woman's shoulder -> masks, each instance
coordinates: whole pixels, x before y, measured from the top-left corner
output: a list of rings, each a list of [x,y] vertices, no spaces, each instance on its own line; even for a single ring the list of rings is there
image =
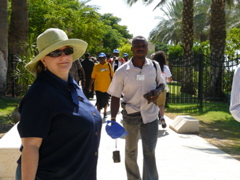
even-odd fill
[[[49,92],[48,88],[45,84],[40,81],[36,80],[38,81],[33,81],[35,82],[31,85],[30,86],[28,90],[24,96],[21,102],[21,104],[26,103],[34,105],[40,101],[48,100],[47,99],[46,95],[47,96],[51,96]]]
[[[164,65],[164,70],[166,70],[170,71],[169,66],[168,65]]]
[[[32,85],[30,85],[29,89],[26,94],[25,96],[36,97],[40,97],[46,95],[44,94],[49,94],[49,89],[50,87],[44,82],[40,80],[36,80]]]

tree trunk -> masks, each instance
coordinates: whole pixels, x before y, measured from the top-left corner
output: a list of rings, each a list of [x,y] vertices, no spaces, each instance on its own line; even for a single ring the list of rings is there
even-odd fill
[[[8,19],[7,4],[7,0],[1,0],[0,3],[0,42],[0,96],[1,96],[5,95],[6,91],[7,77],[8,57],[8,38],[7,40],[8,34]]]
[[[20,55],[25,54],[26,51],[24,47],[24,44],[28,42],[28,31],[29,27],[28,20],[27,4],[27,0],[12,0],[12,8],[11,19],[9,29],[9,42],[10,52],[14,54],[15,55]]]
[[[181,88],[181,92],[191,94],[195,94],[195,89],[194,89],[192,77],[193,77],[193,69],[190,68],[192,63],[193,53],[192,49],[193,45],[193,37],[194,33],[193,28],[193,0],[183,0],[183,18],[182,22],[183,26],[183,36],[182,40],[183,54],[183,62],[185,67],[183,71],[183,80]]]
[[[208,96],[213,97],[220,97],[224,96],[223,92],[222,91],[222,75],[224,59],[224,53],[226,41],[226,30],[225,9],[225,4],[224,0],[212,0],[211,11],[211,19],[210,24],[211,22],[210,35],[210,47],[211,53],[210,58],[211,56],[211,61],[212,67],[211,65],[210,80],[210,88],[208,92]]]
[[[15,87],[15,81],[14,77],[15,67],[15,63],[17,63],[17,57],[21,58],[22,56],[26,57],[27,53],[26,48],[26,43],[28,43],[28,32],[29,26],[28,19],[27,4],[27,0],[12,0],[12,5],[11,3],[12,10],[9,28],[9,52],[12,58],[11,57],[9,61],[8,72],[8,81],[9,87],[12,87],[7,91],[14,91]],[[10,92],[13,94],[14,96],[14,92]]]

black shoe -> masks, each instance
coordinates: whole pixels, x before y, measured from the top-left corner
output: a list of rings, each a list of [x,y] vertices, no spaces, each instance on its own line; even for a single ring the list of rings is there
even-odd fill
[[[162,128],[166,128],[166,126],[167,126],[164,118],[162,118],[160,119],[162,126]]]

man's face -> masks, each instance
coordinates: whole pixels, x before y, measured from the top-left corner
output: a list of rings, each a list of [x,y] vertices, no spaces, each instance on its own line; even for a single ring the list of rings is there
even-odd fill
[[[114,56],[118,57],[119,55],[119,53],[113,53],[113,57]]]
[[[142,39],[138,39],[133,42],[131,50],[132,50],[134,56],[139,57],[146,57],[148,50],[148,45],[146,41]]]
[[[99,57],[99,62],[104,62],[106,59],[106,57]]]

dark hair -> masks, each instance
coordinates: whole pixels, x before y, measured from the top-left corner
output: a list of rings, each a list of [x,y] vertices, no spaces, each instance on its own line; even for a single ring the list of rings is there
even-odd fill
[[[148,43],[147,39],[145,37],[141,36],[137,36],[133,38],[132,41],[132,45],[135,41],[139,40],[143,40],[147,42],[145,43]]]
[[[36,68],[36,74],[38,77],[38,74],[45,70],[45,67],[41,60],[40,59],[37,63]]]
[[[85,58],[89,58],[90,57],[90,53],[86,53],[85,56]]]
[[[162,71],[163,73],[164,71],[164,65],[168,64],[167,63],[167,61],[165,53],[163,51],[159,51],[157,52],[156,52],[152,58],[152,60],[156,60],[159,64]]]
[[[107,58],[110,58],[111,56],[108,52],[106,55]]]

